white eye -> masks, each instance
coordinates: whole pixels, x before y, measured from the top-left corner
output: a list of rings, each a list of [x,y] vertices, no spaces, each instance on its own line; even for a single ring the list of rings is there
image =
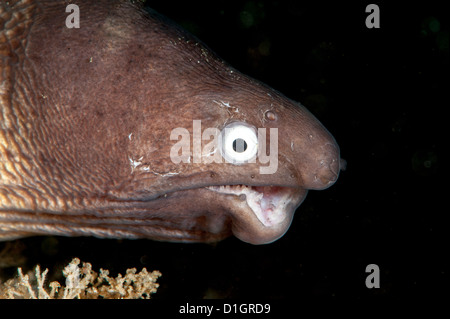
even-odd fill
[[[255,158],[258,146],[258,140],[255,128],[245,123],[239,122],[233,122],[226,126],[222,131],[220,140],[222,144],[220,148],[223,158],[227,161],[234,164],[239,164],[247,162]]]

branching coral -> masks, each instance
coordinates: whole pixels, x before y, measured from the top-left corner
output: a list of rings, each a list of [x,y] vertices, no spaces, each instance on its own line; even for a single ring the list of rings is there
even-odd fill
[[[34,274],[30,273],[24,275],[21,268],[18,268],[18,277],[9,280],[0,286],[0,298],[19,299],[96,299],[100,298],[107,299],[133,299],[142,298],[149,299],[151,294],[156,292],[159,285],[156,281],[162,274],[158,271],[154,271],[150,273],[144,268],[138,274],[135,268],[127,270],[125,276],[119,275],[114,278],[109,276],[109,271],[101,269],[99,274],[92,270],[92,266],[89,262],[80,264],[79,258],[75,258],[63,269],[63,274],[66,279],[65,286],[60,285],[57,281],[49,283],[46,288],[45,283],[48,269],[45,269],[42,273],[39,265],[36,266]]]

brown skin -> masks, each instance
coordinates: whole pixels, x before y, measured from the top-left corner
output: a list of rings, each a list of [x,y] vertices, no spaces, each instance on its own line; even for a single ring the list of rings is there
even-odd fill
[[[339,149],[334,139],[315,117],[302,106],[279,93],[231,68],[195,38],[154,13],[149,13],[126,1],[77,1],[81,14],[80,29],[65,28],[67,1],[8,1],[0,4],[0,21],[8,27],[0,32],[0,107],[0,240],[40,234],[52,234],[73,236],[84,235],[121,238],[149,238],[158,240],[208,242],[222,239],[232,234],[247,242],[256,243],[270,242],[282,236],[289,226],[295,209],[305,197],[308,189],[325,189],[336,181],[340,169]],[[177,127],[189,129],[192,137],[192,120],[201,120],[202,128],[215,127],[220,129],[232,121],[244,122],[257,128],[278,128],[278,170],[273,174],[259,174],[259,162],[237,166],[229,163],[173,163],[169,156],[174,141],[169,140],[170,132]],[[273,227],[264,227],[240,196],[220,194],[203,188],[212,185],[233,185],[238,184],[257,186],[271,185],[289,187],[291,202],[284,221]],[[225,101],[235,109],[219,105],[216,101]],[[140,162],[133,168],[130,164]]]

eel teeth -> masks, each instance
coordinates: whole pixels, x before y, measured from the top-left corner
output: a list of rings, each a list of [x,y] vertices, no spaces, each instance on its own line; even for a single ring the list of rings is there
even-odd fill
[[[286,205],[289,201],[289,192],[271,192],[272,188],[269,186],[264,188],[264,192],[257,191],[262,187],[254,187],[240,184],[238,185],[231,185],[211,186],[205,187],[208,189],[219,193],[239,196],[243,194],[245,195],[245,199],[249,207],[260,221],[263,224],[268,227],[278,224],[285,218],[285,209]]]

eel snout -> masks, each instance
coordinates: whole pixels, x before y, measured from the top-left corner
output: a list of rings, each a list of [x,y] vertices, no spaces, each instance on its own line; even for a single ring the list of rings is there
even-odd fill
[[[340,169],[340,165],[341,161],[339,153],[339,146],[335,143],[327,143],[323,148],[323,152],[317,159],[314,164],[315,164],[310,173],[308,177],[311,184],[310,189],[314,189],[318,190],[325,189],[333,185],[337,180],[339,175]]]

